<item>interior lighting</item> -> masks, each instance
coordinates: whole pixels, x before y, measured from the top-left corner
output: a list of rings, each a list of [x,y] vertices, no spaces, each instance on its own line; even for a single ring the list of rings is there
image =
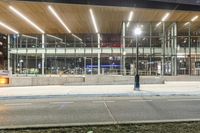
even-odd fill
[[[21,35],[24,37],[29,38],[37,40],[39,38],[31,36],[23,34]]]
[[[163,16],[162,21],[164,21],[169,17],[170,13],[167,13]]]
[[[47,36],[58,40],[61,41],[63,41],[63,39],[49,34],[47,34]]]
[[[0,85],[8,85],[9,83],[9,77],[0,77]]]
[[[91,9],[89,9],[92,20],[94,28],[95,28],[95,32],[98,33],[98,30],[96,22],[95,17],[93,13],[93,10]]]
[[[170,13],[166,13],[161,20],[161,21],[156,24],[156,27],[160,26],[163,21],[164,21],[169,17]]]
[[[15,8],[13,6],[9,6],[10,9],[23,19],[35,28],[40,32],[43,34],[45,33],[43,30],[32,21],[30,19],[20,12]]]
[[[189,24],[191,22],[187,22],[184,24],[185,26]]]
[[[191,19],[192,22],[198,19],[199,16],[196,16]]]
[[[156,25],[157,28],[161,23],[162,22],[158,22]]]
[[[81,41],[83,40],[74,34],[72,34],[72,36]]]
[[[130,22],[132,19],[133,15],[133,11],[132,10],[129,14],[128,20],[127,27],[129,27]]]
[[[6,24],[0,21],[0,25],[5,28],[11,31],[16,34],[19,34],[19,32],[15,30]]]
[[[71,32],[64,22],[63,21],[59,16],[55,10],[53,9],[54,8],[49,5],[48,8],[51,12],[56,18],[63,26],[67,31],[68,33],[72,33]]]

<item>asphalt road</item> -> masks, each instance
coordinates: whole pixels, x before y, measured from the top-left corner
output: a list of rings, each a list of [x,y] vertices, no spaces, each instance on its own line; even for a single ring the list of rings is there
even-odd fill
[[[116,123],[139,122],[149,122],[172,121],[183,121],[200,120],[200,97],[81,97],[50,97],[52,98],[32,99],[10,99],[0,101],[0,128],[28,127],[47,126],[61,126],[70,125],[89,124]]]

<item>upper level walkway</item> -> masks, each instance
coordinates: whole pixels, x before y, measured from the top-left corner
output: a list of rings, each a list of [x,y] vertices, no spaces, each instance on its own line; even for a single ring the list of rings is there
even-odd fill
[[[72,47],[69,47],[65,48],[11,48],[10,51],[11,54],[37,54],[35,53],[42,54],[44,53],[49,54],[56,54],[54,53],[61,54],[98,54],[98,53],[105,54],[129,54],[136,53],[136,49],[134,46],[133,48],[129,47],[124,49],[122,48],[112,48],[108,47],[100,48],[94,47],[92,48],[88,47],[86,48],[82,47],[78,47],[74,48]],[[162,48],[156,47],[151,48],[145,47],[140,47],[139,49],[139,53],[150,54],[162,54],[163,51]],[[178,55],[183,55],[186,53],[190,54],[189,53],[189,48],[182,48],[182,47],[176,50]],[[193,46],[191,49],[191,54],[198,53],[200,53],[200,49],[199,48],[195,49]],[[165,55],[169,54],[170,56],[171,51],[171,47],[170,49],[166,48],[165,51]]]

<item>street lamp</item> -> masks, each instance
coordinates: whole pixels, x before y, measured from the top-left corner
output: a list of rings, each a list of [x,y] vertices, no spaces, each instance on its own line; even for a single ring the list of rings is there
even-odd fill
[[[136,69],[135,82],[134,89],[135,91],[139,91],[140,89],[140,79],[138,69],[138,56],[139,52],[138,45],[138,36],[142,34],[142,30],[141,27],[137,26],[134,30],[134,34],[136,37]]]
[[[23,72],[23,63],[24,61],[22,59],[18,62],[20,62],[20,74],[24,73]]]

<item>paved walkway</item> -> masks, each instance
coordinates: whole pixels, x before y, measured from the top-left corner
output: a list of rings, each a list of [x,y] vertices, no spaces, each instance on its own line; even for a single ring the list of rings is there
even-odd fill
[[[67,86],[39,86],[19,87],[1,87],[0,90],[0,97],[11,97],[30,96],[53,96],[66,95],[70,96],[79,95],[85,96],[87,95],[92,96],[90,95],[101,96],[166,96],[179,95],[183,96],[185,95],[189,95],[193,96],[198,95],[200,96],[200,82],[167,82],[164,84],[153,84],[149,85],[145,84],[146,85],[141,85],[141,91],[133,91],[133,85],[91,85],[85,86],[81,85]]]
[[[4,100],[0,100],[0,129],[11,128],[29,128],[33,127],[38,128],[43,127],[55,127],[87,125],[99,125],[110,124],[145,123],[170,122],[193,121],[200,121],[200,117],[199,113],[200,107],[200,96],[183,96],[171,97],[173,96],[165,97],[80,97],[68,97],[64,96],[62,97],[45,98],[33,99],[22,99]]]

